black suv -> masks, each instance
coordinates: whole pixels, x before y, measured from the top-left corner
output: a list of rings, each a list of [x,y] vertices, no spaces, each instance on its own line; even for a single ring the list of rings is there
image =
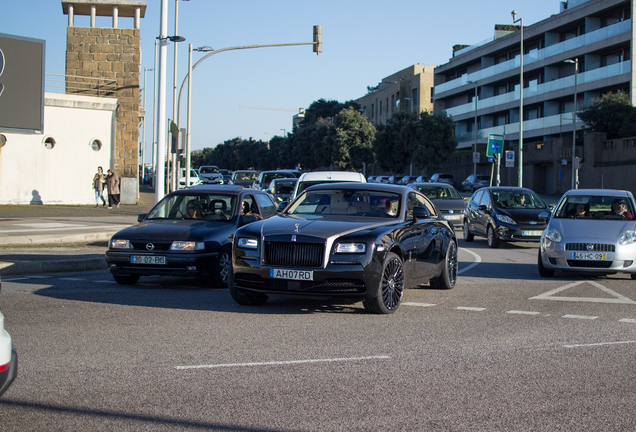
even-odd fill
[[[549,208],[539,195],[529,189],[513,187],[485,187],[476,191],[469,200],[465,215],[463,232],[464,240],[468,242],[473,241],[474,236],[486,237],[488,246],[492,248],[498,248],[500,241],[525,242],[539,242],[546,225],[545,218],[539,217],[543,213],[548,216]]]

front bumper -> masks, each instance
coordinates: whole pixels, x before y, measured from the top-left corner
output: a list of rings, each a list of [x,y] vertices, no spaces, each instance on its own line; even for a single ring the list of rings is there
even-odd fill
[[[178,253],[166,251],[151,254],[138,251],[119,251],[107,250],[106,257],[111,273],[115,275],[137,275],[144,276],[165,275],[170,276],[193,277],[210,276],[214,271],[214,266],[219,252],[191,253]],[[162,256],[166,257],[166,264],[131,264],[131,255],[154,257],[157,256]]]
[[[18,370],[18,357],[16,349],[12,346],[11,360],[8,368],[0,372],[0,397],[4,394],[11,385],[17,376]]]
[[[345,299],[353,301],[358,301],[376,296],[378,291],[381,278],[381,264],[378,257],[374,257],[371,263],[365,266],[362,262],[335,260],[330,261],[325,268],[304,268],[261,265],[258,259],[244,259],[249,257],[235,255],[233,262],[233,272],[234,286],[239,289],[265,294],[269,296],[282,296],[319,299]],[[313,272],[313,280],[302,281],[272,278],[269,273],[272,268],[290,270],[309,270]]]
[[[501,223],[495,228],[495,234],[498,239],[502,241],[519,242],[539,242],[542,234],[545,229],[545,225],[512,225]]]
[[[575,272],[598,273],[636,273],[636,244],[623,246],[619,245],[598,243],[598,240],[592,241],[588,239],[570,239],[555,243],[543,237],[540,248],[542,261],[545,268],[553,270],[559,270]],[[593,245],[593,251],[575,249],[572,245],[589,245]],[[588,254],[587,259],[576,258],[575,253]]]

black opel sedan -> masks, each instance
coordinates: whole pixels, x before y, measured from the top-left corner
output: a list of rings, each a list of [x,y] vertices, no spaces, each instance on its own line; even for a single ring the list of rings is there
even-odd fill
[[[199,278],[221,287],[226,287],[231,263],[231,250],[232,238],[237,228],[254,221],[268,218],[276,214],[276,205],[267,193],[239,186],[204,185],[173,192],[165,197],[147,214],[138,215],[138,224],[120,231],[111,238],[106,256],[109,268],[116,282],[125,285],[135,284],[141,276],[163,275]]]
[[[450,185],[442,183],[426,183],[411,183],[408,186],[419,191],[429,198],[441,212],[443,218],[452,223],[455,228],[463,228],[466,206],[466,202],[457,189]]]
[[[229,291],[234,300],[241,305],[260,305],[266,302],[269,296],[287,296],[347,302],[362,301],[365,309],[373,313],[385,314],[392,313],[399,307],[405,288],[428,283],[435,289],[449,289],[454,287],[457,279],[457,243],[452,224],[442,218],[435,206],[420,192],[404,186],[363,183],[332,183],[313,186],[305,190],[279,215],[262,221],[258,221],[238,229],[233,241],[233,271],[230,276]]]
[[[539,242],[546,225],[545,219],[540,218],[539,215],[548,211],[548,207],[538,194],[529,189],[513,187],[485,187],[476,191],[468,202],[463,232],[464,240],[468,242],[473,241],[475,235],[486,237],[488,246],[495,249],[500,245],[500,241],[521,242]]]

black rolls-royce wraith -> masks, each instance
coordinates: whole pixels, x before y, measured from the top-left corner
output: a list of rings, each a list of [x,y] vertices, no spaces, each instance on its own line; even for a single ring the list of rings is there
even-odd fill
[[[230,294],[237,303],[244,305],[259,305],[265,303],[269,296],[285,296],[348,301],[362,301],[365,309],[373,313],[393,313],[399,306],[403,296],[404,289],[429,282],[433,288],[449,289],[454,287],[457,279],[457,240],[451,223],[443,219],[434,205],[420,192],[404,186],[362,183],[334,183],[314,186],[304,191],[279,215],[239,228],[234,236],[233,245],[232,272],[229,279]]]

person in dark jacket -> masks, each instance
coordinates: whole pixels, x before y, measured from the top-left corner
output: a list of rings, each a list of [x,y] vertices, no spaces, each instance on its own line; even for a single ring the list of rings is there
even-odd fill
[[[107,172],[106,183],[108,190],[108,196],[109,204],[108,209],[112,209],[114,204],[118,208],[120,204],[120,199],[119,178],[115,172],[111,168]]]
[[[93,187],[95,191],[96,207],[99,207],[99,200],[101,199],[103,206],[107,206],[105,200],[103,196],[103,191],[106,180],[106,176],[104,175],[103,170],[101,166],[98,166],[98,171],[95,175],[93,179]]]

